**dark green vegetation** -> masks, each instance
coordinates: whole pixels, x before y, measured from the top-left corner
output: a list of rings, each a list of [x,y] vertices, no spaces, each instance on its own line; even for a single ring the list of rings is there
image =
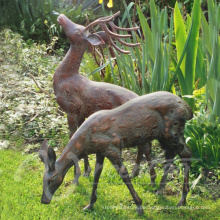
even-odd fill
[[[62,35],[62,29],[58,26],[56,21],[58,13],[62,13],[67,15],[71,19],[80,24],[86,23],[85,16],[86,14],[88,18],[93,18],[93,11],[98,5],[97,1],[93,0],[86,1],[84,0],[76,0],[72,1],[66,0],[28,0],[0,0],[0,27],[10,27],[11,29],[20,33],[27,39],[37,40],[42,42],[51,40],[51,35],[56,36]],[[93,6],[93,10],[92,10],[90,6]]]
[[[143,202],[145,209],[144,219],[214,219],[218,217],[219,195],[220,127],[219,123],[220,111],[220,39],[219,35],[220,25],[220,5],[215,0],[201,1],[201,8],[199,7],[200,1],[181,1],[177,4],[173,1],[157,1],[149,0],[135,4],[135,1],[123,1],[121,19],[115,22],[120,26],[131,26],[133,22],[142,28],[125,41],[142,43],[139,48],[123,48],[131,51],[131,55],[116,54],[116,58],[112,59],[112,52],[107,47],[97,48],[99,53],[89,50],[85,53],[80,72],[92,80],[109,82],[126,87],[140,95],[159,90],[165,90],[173,92],[186,100],[194,110],[194,118],[186,124],[185,134],[186,140],[193,153],[192,168],[190,172],[190,192],[187,198],[187,205],[191,207],[184,210],[174,208],[180,196],[182,181],[182,167],[179,158],[175,159],[173,170],[170,174],[164,197],[159,197],[153,192],[157,189],[163,170],[163,155],[155,141],[152,156],[157,163],[158,176],[155,189],[149,185],[150,179],[147,165],[143,162],[140,176],[132,181]],[[68,4],[72,1],[34,1],[27,7],[27,1],[13,1],[9,8],[8,0],[0,0],[1,7],[0,34],[0,182],[1,186],[0,197],[0,207],[1,219],[39,219],[70,219],[74,218],[83,219],[131,219],[138,218],[131,196],[112,166],[106,161],[98,190],[98,198],[94,212],[84,213],[81,209],[89,203],[93,177],[85,178],[81,176],[79,187],[72,186],[73,170],[71,169],[51,205],[46,206],[40,204],[44,166],[38,158],[37,152],[44,138],[48,139],[51,146],[58,150],[58,156],[68,141],[68,132],[66,116],[58,106],[54,98],[52,84],[52,78],[56,68],[66,52],[66,39],[56,22],[56,14],[51,15],[51,11],[57,11],[65,14],[72,20],[81,24],[86,24],[85,13],[92,21],[96,17],[112,13],[102,6],[97,13],[95,9],[98,1],[78,1],[84,5]],[[136,150],[124,151],[124,160],[130,171],[133,166],[133,162],[136,157]],[[91,155],[92,170],[94,170],[95,156]],[[31,14],[32,6],[36,9],[36,14]],[[19,35],[14,31],[19,31],[23,36]],[[105,205],[110,209],[102,209]],[[114,6],[118,1],[114,0]],[[112,10],[118,10],[115,6]]]

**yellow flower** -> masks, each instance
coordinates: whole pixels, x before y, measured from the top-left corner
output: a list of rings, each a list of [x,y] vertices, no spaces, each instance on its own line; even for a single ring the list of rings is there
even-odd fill
[[[113,6],[113,0],[109,0],[109,3],[106,5],[110,8],[114,7]]]
[[[204,86],[201,88],[193,91],[193,95],[195,96],[204,95],[206,91],[205,90],[205,86]]]
[[[113,6],[113,0],[109,0],[108,4],[106,5],[110,8],[114,7]],[[102,4],[103,0],[99,0],[99,4]]]

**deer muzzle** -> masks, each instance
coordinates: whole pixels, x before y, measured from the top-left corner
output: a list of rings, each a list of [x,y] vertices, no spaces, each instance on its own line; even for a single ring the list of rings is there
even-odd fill
[[[58,22],[61,26],[62,22],[66,19],[66,16],[62,14],[61,13],[57,19]]]
[[[41,198],[41,203],[44,204],[50,204],[52,197],[52,195],[51,195],[48,197],[44,191]],[[49,199],[49,197],[50,197],[50,198]]]

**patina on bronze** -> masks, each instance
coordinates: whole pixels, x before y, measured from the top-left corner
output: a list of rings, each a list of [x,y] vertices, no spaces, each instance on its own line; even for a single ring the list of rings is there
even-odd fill
[[[116,32],[118,30],[130,31],[138,29],[137,27],[131,28],[121,28],[116,26],[112,21],[120,12],[114,14],[114,15],[98,19],[90,24],[86,27],[76,24],[69,20],[65,15],[59,15],[58,20],[70,42],[70,48],[54,75],[53,80],[53,86],[57,101],[61,108],[66,112],[67,116],[70,133],[70,137],[75,133],[77,129],[84,121],[87,118],[96,111],[104,109],[112,109],[119,106],[132,99],[138,97],[138,95],[122,87],[106,83],[98,82],[94,82],[79,74],[79,69],[83,55],[89,43],[95,46],[104,44],[104,42],[111,44],[115,48],[122,53],[130,53],[127,51],[123,50],[116,46],[112,39],[112,38],[116,39],[121,43],[129,47],[134,47],[140,44],[129,44],[124,42],[120,38],[130,37],[130,35],[121,35]],[[139,171],[139,165],[144,152],[149,165],[151,165],[151,160],[150,155],[151,147],[150,142],[140,149],[137,158],[133,171],[131,175],[133,177],[137,176]],[[98,25],[104,30],[100,32],[90,34],[88,30],[96,25]],[[89,175],[91,168],[90,168],[87,155],[84,159],[85,165],[85,175]],[[77,184],[80,173],[79,167],[75,167],[75,178],[73,182]],[[152,184],[156,176],[153,166],[150,166],[150,171],[152,178]],[[108,29],[107,24],[111,27],[112,31]]]
[[[121,155],[123,148],[138,146],[142,147],[144,143],[157,139],[160,143],[165,152],[166,163],[164,167],[164,173],[160,185],[159,193],[165,186],[169,168],[173,161],[174,157],[178,154],[180,157],[184,166],[184,179],[182,195],[178,205],[186,205],[186,197],[189,190],[189,175],[191,152],[185,142],[184,135],[184,131],[185,121],[191,119],[193,115],[191,109],[187,103],[177,96],[167,92],[156,92],[139,97],[129,101],[121,106],[111,110],[104,110],[96,112],[87,119],[73,135],[66,147],[57,161],[55,152],[52,148],[48,146],[46,140],[43,144],[40,151],[40,157],[44,163],[46,169],[43,180],[43,188],[42,203],[50,203],[54,193],[61,184],[65,175],[71,166],[75,164],[86,155],[96,153],[96,164],[93,187],[90,204],[83,209],[87,210],[92,208],[97,199],[96,191],[100,175],[102,171],[104,158],[107,157],[114,166],[127,186],[137,207],[137,211],[140,216],[143,212],[142,207],[142,201],[134,190],[127,170],[122,161]]]

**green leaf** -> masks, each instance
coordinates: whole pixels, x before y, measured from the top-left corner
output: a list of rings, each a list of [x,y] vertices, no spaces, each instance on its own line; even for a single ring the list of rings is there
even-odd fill
[[[178,4],[176,1],[174,12],[174,22],[175,38],[176,42],[177,56],[178,60],[180,60],[184,47],[186,40],[187,39],[185,27],[178,5]],[[185,63],[186,58],[184,57],[182,62],[180,66],[181,69],[184,77],[185,77]]]
[[[107,62],[93,71],[89,74],[92,75],[100,71],[108,65],[111,61],[109,61]],[[114,59],[115,59],[115,58],[114,57]]]
[[[106,66],[105,71],[106,69],[105,74],[105,76],[103,81],[109,83],[111,83],[112,80],[111,73],[109,66]],[[110,61],[110,63],[111,63],[111,62]]]
[[[131,2],[127,7],[127,11],[124,12],[121,22],[123,23],[127,17],[127,12],[129,12],[134,4],[134,2]]]
[[[175,68],[175,72],[170,85],[169,90],[170,91],[173,85],[173,83],[175,79],[177,74],[178,74],[179,82],[180,80],[179,84],[180,83],[182,95],[187,94],[187,88],[183,74],[180,68],[181,60],[183,59],[180,59],[178,63],[176,61],[174,57],[172,55],[171,60]],[[185,46],[182,56],[181,54],[181,58],[183,57],[185,53],[184,51],[186,51],[187,44],[186,46],[185,44],[186,48]]]
[[[151,26],[153,39],[154,39],[156,38],[156,34],[159,34],[160,30],[159,32],[158,18],[157,15],[157,11],[156,6],[154,0],[150,0],[150,8],[151,22]]]
[[[195,0],[194,3],[192,13],[193,13],[192,18],[191,26],[186,40],[186,30],[180,11],[177,3],[176,2],[174,13],[175,36],[176,41],[177,55],[178,61],[177,67],[180,66],[183,76],[178,74],[179,82],[181,89],[182,95],[191,95],[193,91],[194,85],[195,75],[196,59],[198,44],[199,32],[201,11],[200,6],[200,0]],[[194,103],[192,99],[188,99],[190,100],[186,100],[193,109],[194,107]],[[176,70],[170,86],[173,84],[175,75],[180,72],[177,68]],[[188,16],[188,22],[191,20]]]
[[[117,82],[114,69],[111,61],[110,54],[108,54],[110,65],[112,77],[115,85],[117,85]]]
[[[197,52],[199,33],[200,21],[201,13],[200,4],[200,0],[195,0],[194,3],[192,13],[192,31],[191,36],[189,40],[189,45],[186,53],[185,68],[185,78],[188,91],[188,94],[191,94],[193,90],[194,85],[195,73],[195,69]]]
[[[212,53],[211,37],[210,39],[209,27],[208,22],[207,22],[203,12],[201,12],[201,17],[202,31],[202,35],[203,47],[205,47],[209,53],[210,57]]]
[[[196,63],[195,74],[195,80],[198,81],[198,85],[197,88],[200,88],[204,86],[206,82],[207,79],[205,67],[204,58],[202,50],[202,43],[201,39],[199,39],[199,43],[197,53]]]
[[[137,8],[137,9],[141,25],[145,39],[145,42],[147,45],[148,50],[152,60],[153,60],[154,63],[155,61],[155,55],[154,51],[152,33],[150,29],[146,19],[142,11],[139,7],[138,5]]]

